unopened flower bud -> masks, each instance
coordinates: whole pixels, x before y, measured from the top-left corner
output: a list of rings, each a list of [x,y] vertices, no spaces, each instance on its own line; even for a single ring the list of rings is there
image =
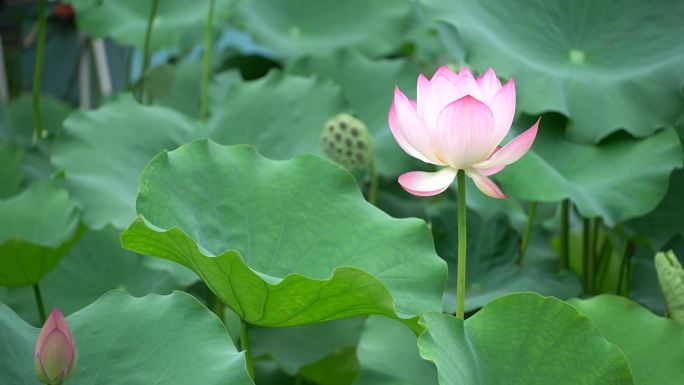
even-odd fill
[[[49,385],[61,385],[75,372],[77,357],[76,349],[72,334],[66,322],[59,309],[55,308],[49,316],[40,332],[36,346],[35,355],[35,368],[36,374],[40,381]]]

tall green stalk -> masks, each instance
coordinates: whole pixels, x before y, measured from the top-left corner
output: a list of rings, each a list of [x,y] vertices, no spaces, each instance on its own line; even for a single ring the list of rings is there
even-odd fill
[[[241,347],[245,354],[246,363],[248,374],[254,382],[254,378],[253,357],[252,359],[250,344],[248,334],[248,325],[245,321],[241,319],[241,323],[240,338]]]
[[[465,174],[463,170],[459,170],[457,174],[458,186],[458,249],[457,272],[457,308],[456,315],[458,319],[463,320],[464,318],[466,279],[466,199]]]
[[[569,219],[570,203],[569,199],[564,199],[561,204],[561,218],[560,241],[560,270],[564,270],[569,269],[570,265],[569,258]]]
[[[159,0],[153,0],[152,7],[149,15],[145,38],[143,56],[143,66],[140,79],[138,91],[138,99],[142,104],[144,101],[144,94],[145,80],[150,64],[150,55],[151,57],[150,47],[151,43],[153,26],[157,11],[158,7]]]
[[[38,283],[37,283],[33,285],[33,290],[36,303],[40,319],[41,325],[45,323],[46,319],[46,313],[42,296],[39,285]]]
[[[33,143],[36,144],[43,138],[43,126],[41,113],[40,100],[43,67],[44,63],[44,54],[46,38],[46,19],[45,15],[46,11],[46,0],[39,0],[38,5],[38,36],[33,78],[32,91],[32,97],[34,124],[34,128]]]
[[[207,24],[205,28],[203,56],[202,63],[201,91],[200,98],[200,112],[199,116],[200,122],[205,123],[208,113],[208,90],[209,86],[210,64],[212,45],[212,35],[213,23],[215,4],[215,0],[210,0],[207,20]]]
[[[519,250],[518,257],[516,262],[518,266],[522,265],[525,253],[530,240],[531,234],[533,228],[533,224],[536,214],[538,202],[532,201],[530,205],[528,216],[528,220],[523,238],[520,244]]]
[[[596,223],[590,219],[585,218],[583,221],[583,278],[584,293],[588,295],[593,295],[594,271],[594,259],[593,255],[594,243],[592,239],[593,232],[592,225]]]
[[[375,166],[375,162],[371,160],[370,169],[370,178],[371,178],[370,182],[368,199],[369,203],[374,204],[372,205],[377,205],[377,198],[379,177]]]

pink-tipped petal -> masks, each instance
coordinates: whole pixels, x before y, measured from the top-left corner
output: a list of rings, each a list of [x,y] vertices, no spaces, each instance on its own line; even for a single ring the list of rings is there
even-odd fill
[[[485,159],[491,152],[488,147],[491,138],[493,127],[493,115],[487,105],[468,95],[448,105],[440,114],[438,119],[439,139],[437,143],[439,157],[454,169],[466,169]]]
[[[437,161],[432,148],[432,143],[429,133],[421,119],[417,115],[415,107],[399,89],[395,86],[394,100],[388,115],[388,122],[392,133],[399,146],[408,154],[424,162],[442,165],[442,163]]]
[[[418,196],[431,196],[436,195],[446,190],[452,183],[457,173],[457,170],[447,167],[437,172],[425,172],[415,171],[406,173],[400,176],[398,180],[401,186],[409,193]]]
[[[500,82],[496,75],[495,71],[491,68],[488,68],[484,75],[480,76],[477,80],[477,84],[483,96],[485,102],[489,102],[498,92],[502,87]]]
[[[417,112],[419,117],[423,117],[425,112],[424,111],[426,105],[425,101],[429,99],[430,91],[430,82],[423,74],[419,74],[417,81],[417,95],[416,106]]]
[[[476,170],[471,169],[466,171],[466,173],[474,182],[478,189],[486,195],[496,199],[506,199],[507,197],[495,183],[489,178],[481,174]]]
[[[479,169],[486,169],[498,167],[504,167],[520,159],[523,155],[529,151],[536,137],[538,131],[538,127],[541,118],[539,118],[535,124],[531,127],[492,154],[490,158],[474,166]]]
[[[514,118],[516,103],[516,98],[515,83],[512,78],[508,83],[501,88],[487,103],[491,110],[494,116],[494,133],[491,145],[492,150],[505,138],[510,128]]]
[[[506,166],[499,166],[488,168],[480,168],[475,166],[472,168],[474,168],[481,174],[485,176],[491,176],[496,174],[503,170]]]
[[[450,69],[449,67],[445,66],[440,66],[430,80],[431,82],[437,78],[437,77],[442,76],[448,79],[449,80],[453,83],[457,82],[459,79],[459,74],[458,74]]]

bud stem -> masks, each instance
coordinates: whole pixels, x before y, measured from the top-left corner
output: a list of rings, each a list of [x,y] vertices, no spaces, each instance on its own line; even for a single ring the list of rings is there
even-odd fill
[[[465,174],[463,170],[458,170],[457,176],[458,182],[458,251],[457,274],[457,310],[456,315],[458,319],[463,320],[464,316],[465,290],[466,288],[465,282],[466,278],[466,199],[465,178]]]
[[[45,323],[46,319],[46,314],[42,297],[39,285],[38,283],[37,283],[33,285],[33,289],[36,302],[39,314],[41,326]]]
[[[208,112],[208,81],[210,73],[210,58],[212,46],[212,37],[213,19],[215,4],[215,0],[210,0],[206,26],[205,29],[202,65],[201,90],[200,97],[200,107],[199,116],[200,122],[204,123],[206,120]]]
[[[565,270],[570,267],[569,258],[569,214],[570,204],[569,199],[563,199],[561,206],[561,214],[560,247],[560,270]]]
[[[368,199],[371,204],[377,206],[378,179],[378,175],[375,166],[374,159],[370,163],[370,175],[371,179],[369,188],[369,192]]]
[[[249,377],[254,381],[254,374],[253,363],[248,335],[248,325],[245,321],[241,319],[241,324],[240,339],[241,347],[245,354],[246,365]]]

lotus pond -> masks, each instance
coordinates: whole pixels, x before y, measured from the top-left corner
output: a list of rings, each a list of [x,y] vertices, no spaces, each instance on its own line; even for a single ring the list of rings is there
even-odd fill
[[[0,385],[532,385],[684,385],[684,155],[684,2],[677,0],[519,0],[5,0],[0,9]]]

